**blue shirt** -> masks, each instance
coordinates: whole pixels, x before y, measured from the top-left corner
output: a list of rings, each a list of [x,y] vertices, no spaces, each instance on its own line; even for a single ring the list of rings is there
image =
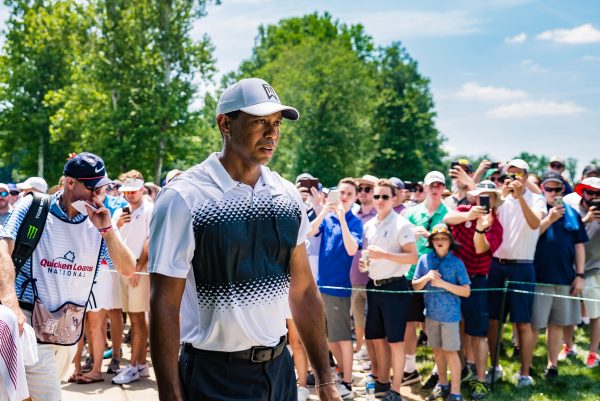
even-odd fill
[[[470,284],[470,280],[463,262],[451,252],[446,255],[442,260],[434,252],[420,256],[414,275],[414,280],[424,276],[431,270],[438,270],[443,280],[452,284],[461,285]],[[438,292],[425,293],[424,297],[427,317],[438,322],[459,322],[461,319],[461,304],[460,297],[446,290],[432,286],[429,281],[424,288],[426,290],[435,290]]]
[[[575,245],[579,243],[584,243],[589,241],[589,239],[579,213],[576,212],[572,214],[577,220],[578,226],[578,230],[568,230],[565,226],[566,221],[564,216],[552,224],[540,237],[537,244],[534,261],[536,273],[536,281],[542,283],[560,285],[571,285],[575,277]],[[548,205],[548,210],[553,206]]]
[[[334,213],[329,213],[320,225],[319,232],[321,239],[319,257],[317,285],[322,286],[331,286],[351,288],[350,271],[353,257],[348,254],[344,246],[340,222]],[[344,216],[353,239],[357,242],[359,249],[362,247],[362,221],[356,216],[350,210]],[[351,290],[325,289],[320,289],[321,292],[332,296],[345,297],[351,297]]]
[[[109,195],[106,195],[103,204],[109,211],[110,213],[111,218],[117,210],[124,207],[128,205],[128,203],[125,199],[121,197],[117,197]]]

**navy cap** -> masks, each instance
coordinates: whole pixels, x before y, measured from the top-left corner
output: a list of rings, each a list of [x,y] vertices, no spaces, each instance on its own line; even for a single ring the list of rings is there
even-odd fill
[[[401,190],[405,189],[405,185],[403,181],[400,179],[396,177],[392,177],[388,180],[398,189]]]
[[[543,175],[541,184],[551,181],[557,182],[562,184],[564,182],[562,177],[559,173],[552,171],[546,171]]]
[[[112,181],[107,176],[104,161],[97,155],[87,152],[82,152],[69,159],[65,165],[63,171],[63,175],[77,179],[85,182],[87,186],[97,188],[111,183]]]

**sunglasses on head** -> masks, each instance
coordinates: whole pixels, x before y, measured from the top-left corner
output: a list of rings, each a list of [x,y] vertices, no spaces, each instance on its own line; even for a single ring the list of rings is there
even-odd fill
[[[5,191],[1,191],[3,192],[0,192],[0,196],[3,197],[5,197],[9,195],[9,192]]]
[[[450,235],[450,232],[448,228],[446,227],[436,227],[431,231],[431,235],[442,234],[446,234]]]
[[[363,187],[364,186],[359,186],[358,189],[358,193],[362,192],[369,193],[371,192],[372,188],[371,186],[367,186]]]
[[[544,186],[544,191],[547,192],[554,192],[559,193],[563,191],[563,188],[561,187],[550,187]]]
[[[589,189],[585,189],[584,192],[589,195],[592,196],[600,196],[600,191],[593,191]]]
[[[383,200],[389,200],[390,198],[390,196],[386,194],[382,194],[384,195],[375,195],[372,197],[376,200],[382,199]]]

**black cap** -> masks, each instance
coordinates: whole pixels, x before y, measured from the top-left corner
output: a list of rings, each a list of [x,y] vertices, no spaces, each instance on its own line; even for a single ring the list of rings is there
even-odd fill
[[[558,173],[554,171],[546,171],[542,176],[542,182],[540,183],[544,184],[545,182],[552,181],[558,182],[562,184],[564,183],[562,176]]]
[[[583,170],[583,176],[586,176],[590,174],[595,174],[599,176],[600,176],[600,166],[599,166],[595,164],[588,164],[590,165],[586,165]]]
[[[111,183],[112,181],[107,177],[104,162],[99,156],[88,152],[82,152],[71,157],[64,166],[63,175],[74,178],[85,182],[87,186],[97,188]]]

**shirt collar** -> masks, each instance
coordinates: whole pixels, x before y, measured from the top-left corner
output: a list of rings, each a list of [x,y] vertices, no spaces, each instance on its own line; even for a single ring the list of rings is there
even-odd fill
[[[206,163],[207,173],[220,188],[225,193],[231,191],[241,183],[232,178],[219,160],[220,152],[215,152],[208,157]],[[261,176],[257,182],[256,188],[260,191],[263,184],[274,190],[278,189],[271,175],[270,169],[268,167],[260,165]]]

